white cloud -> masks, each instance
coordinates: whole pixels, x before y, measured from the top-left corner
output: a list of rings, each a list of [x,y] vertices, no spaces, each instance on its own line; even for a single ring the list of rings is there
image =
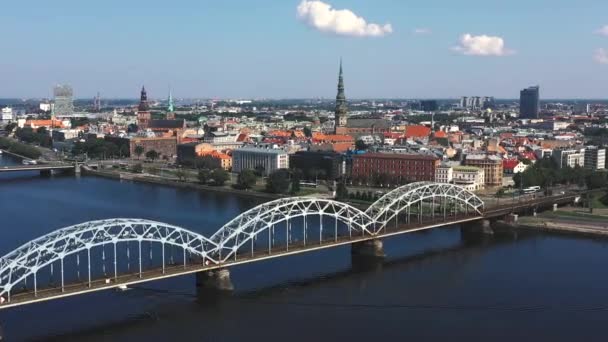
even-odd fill
[[[346,36],[363,37],[381,37],[393,32],[391,24],[382,25],[371,23],[367,23],[365,19],[346,9],[339,10],[333,9],[331,5],[317,0],[302,0],[297,9],[297,17],[308,25],[320,31]]]
[[[460,44],[452,49],[465,55],[478,56],[505,56],[513,54],[514,51],[507,49],[503,38],[496,36],[490,36],[484,35],[474,36],[468,33],[461,36]]]
[[[417,28],[413,30],[413,33],[416,35],[427,35],[432,33],[432,30],[428,28]]]
[[[608,37],[608,25],[606,25],[602,27],[595,31],[595,34]]]
[[[608,64],[608,50],[607,50],[603,48],[600,48],[595,51],[593,58],[597,63],[604,64]]]

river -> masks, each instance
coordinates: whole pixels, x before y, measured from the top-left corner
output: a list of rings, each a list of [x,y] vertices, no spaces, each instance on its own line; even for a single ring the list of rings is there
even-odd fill
[[[540,234],[524,234],[473,241],[463,239],[457,226],[385,240],[386,261],[373,265],[353,265],[348,246],[238,267],[231,270],[236,290],[232,296],[208,302],[205,293],[197,294],[194,276],[186,276],[145,284],[126,292],[107,291],[0,311],[0,321],[7,340],[92,341],[174,340],[193,341],[288,340],[292,341],[455,340],[591,340],[604,341],[608,330],[608,276],[604,269],[608,255],[607,240]],[[258,203],[256,199],[246,199],[227,194],[210,193],[91,177],[59,176],[45,179],[36,173],[0,174],[0,215],[2,222],[1,255],[25,242],[62,227],[91,220],[120,217],[147,218],[181,226],[209,236],[228,220]],[[0,157],[0,166],[16,163],[7,155]]]

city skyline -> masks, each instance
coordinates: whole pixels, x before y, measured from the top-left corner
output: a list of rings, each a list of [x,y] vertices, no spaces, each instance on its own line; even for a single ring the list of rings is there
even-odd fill
[[[137,89],[145,84],[154,98],[165,98],[169,84],[177,98],[332,98],[335,92],[335,78],[339,59],[343,55],[349,99],[378,98],[457,98],[471,94],[493,96],[499,99],[516,99],[520,89],[537,84],[542,86],[544,99],[603,99],[602,82],[608,67],[608,21],[601,17],[608,5],[599,1],[586,1],[586,7],[563,1],[551,2],[553,10],[550,22],[542,15],[550,2],[544,0],[533,4],[519,0],[506,4],[490,4],[477,0],[467,0],[458,4],[438,4],[438,0],[423,4],[399,3],[382,0],[371,5],[360,0],[293,1],[277,2],[264,0],[255,4],[235,0],[211,6],[208,2],[180,1],[171,4],[158,1],[138,1],[114,6],[114,1],[86,5],[75,1],[66,0],[30,7],[20,3],[6,4],[2,15],[6,43],[13,51],[4,55],[0,70],[8,81],[0,84],[0,98],[51,97],[53,84],[71,84],[75,98],[93,98],[99,90],[104,98],[135,98]],[[572,9],[587,20],[579,25],[563,25],[564,20],[571,20]]]

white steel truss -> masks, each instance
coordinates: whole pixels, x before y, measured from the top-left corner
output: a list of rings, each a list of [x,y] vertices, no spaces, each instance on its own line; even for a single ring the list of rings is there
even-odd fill
[[[450,205],[457,209],[467,212],[482,214],[484,207],[484,202],[477,196],[473,193],[459,186],[445,183],[423,182],[418,182],[406,185],[391,191],[379,199],[368,208],[366,212],[373,220],[375,224],[373,231],[376,234],[401,212],[426,202],[432,205],[434,211],[436,206],[443,206],[444,210]]]
[[[261,233],[268,234],[270,240],[276,225],[286,225],[287,239],[286,245],[289,249],[290,220],[304,218],[304,245],[306,245],[306,217],[318,216],[319,230],[319,243],[323,242],[324,232],[338,239],[338,223],[346,227],[350,236],[375,236],[380,234],[382,229],[402,212],[422,203],[432,204],[434,214],[436,202],[444,212],[448,206],[467,213],[483,215],[484,203],[476,195],[456,185],[424,182],[410,184],[391,191],[370,206],[365,212],[347,204],[333,200],[308,197],[284,198],[259,205],[241,214],[223,226],[209,238],[173,225],[141,219],[113,219],[88,222],[60,229],[29,242],[0,258],[0,296],[10,301],[11,290],[29,277],[34,277],[34,293],[36,293],[36,275],[42,269],[60,262],[61,272],[61,289],[64,289],[64,258],[86,251],[87,255],[89,287],[91,283],[91,249],[96,247],[113,246],[114,254],[114,276],[118,277],[116,265],[116,244],[134,242],[139,244],[139,272],[142,273],[141,242],[157,243],[162,245],[162,261],[163,273],[165,266],[165,246],[174,246],[183,249],[185,266],[187,253],[218,265],[237,257],[240,249],[250,242],[252,255],[254,251],[254,241]],[[335,223],[323,229],[324,218]],[[272,242],[267,246],[272,249]]]
[[[216,263],[218,262],[206,252],[215,250],[215,244],[204,236],[189,231],[182,228],[163,223],[139,219],[111,219],[109,220],[94,221],[63,228],[29,242],[6,255],[0,259],[0,296],[8,295],[10,301],[10,292],[12,288],[30,276],[34,276],[34,287],[36,287],[36,275],[39,270],[56,262],[60,262],[62,289],[63,285],[63,259],[69,256],[84,251],[88,254],[89,283],[91,282],[90,275],[90,253],[92,248],[100,246],[113,245],[114,249],[114,260],[116,260],[116,244],[126,242],[139,242],[139,249],[140,273],[141,271],[141,242],[148,242],[159,243],[163,245],[163,268],[164,266],[164,245],[181,247],[184,251]],[[114,271],[116,276],[116,262]]]
[[[226,224],[210,238],[217,246],[218,259],[222,262],[227,261],[236,254],[240,247],[253,240],[259,234],[266,231],[276,225],[283,223],[289,224],[289,221],[301,217],[313,216],[330,217],[336,221],[346,224],[351,234],[373,235],[367,228],[372,220],[366,213],[345,203],[331,200],[308,197],[296,197],[294,198],[285,198],[262,204],[240,215]],[[323,221],[320,219],[321,226]]]

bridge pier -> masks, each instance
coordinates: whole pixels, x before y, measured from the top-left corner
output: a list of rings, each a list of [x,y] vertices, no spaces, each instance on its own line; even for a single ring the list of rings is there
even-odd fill
[[[486,219],[476,221],[462,224],[461,229],[464,234],[476,234],[493,235],[494,231],[491,224],[491,221]]]
[[[201,272],[196,273],[196,283],[197,289],[210,289],[219,292],[230,292],[234,290],[234,286],[232,282],[230,276],[230,272],[228,268],[214,270]]]
[[[355,256],[365,257],[380,258],[384,258],[386,255],[383,248],[383,244],[382,240],[378,239],[370,240],[351,244],[351,254]]]
[[[40,175],[43,177],[51,177],[53,175],[53,171],[51,170],[40,170]]]

